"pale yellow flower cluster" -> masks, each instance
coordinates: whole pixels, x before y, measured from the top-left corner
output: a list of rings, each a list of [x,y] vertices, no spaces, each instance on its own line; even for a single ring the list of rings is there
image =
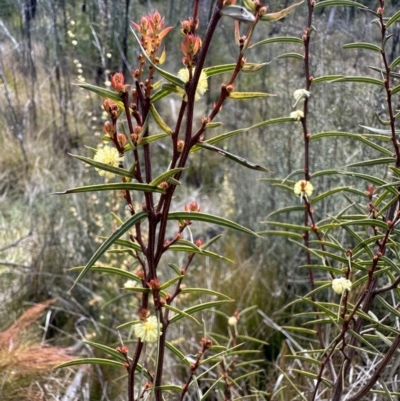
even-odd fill
[[[299,110],[296,110],[290,113],[290,118],[294,118],[298,121],[300,121],[301,118],[304,118],[304,114],[303,111]]]
[[[333,291],[339,294],[343,294],[346,291],[350,291],[352,285],[351,281],[343,277],[341,278],[337,278],[332,280],[332,287]]]
[[[304,89],[299,89],[295,91],[294,91],[293,95],[295,100],[298,101],[303,100],[304,102],[304,99],[309,97],[310,96],[310,92]]]
[[[208,86],[207,75],[204,71],[202,71],[199,78],[198,84],[196,89],[195,100],[199,100],[202,95],[208,90]],[[178,76],[182,81],[187,82],[189,81],[189,71],[187,68],[179,69]],[[177,87],[178,93],[178,94],[184,98],[184,100],[187,100],[187,95],[184,89]],[[194,74],[195,70],[193,67],[192,74]]]
[[[311,182],[305,180],[301,180],[297,182],[294,187],[294,192],[296,196],[311,196],[314,188]]]
[[[162,333],[161,328],[162,328],[162,324],[158,322],[157,318],[154,316],[150,316],[144,321],[134,326],[134,330],[135,336],[139,338],[143,342],[156,342]]]
[[[103,148],[98,149],[94,157],[94,161],[109,165],[109,166],[118,167],[119,163],[124,161],[124,156],[120,156],[118,150],[115,148],[105,145]],[[100,176],[104,176],[108,178],[114,178],[116,174],[96,168],[96,170]]]

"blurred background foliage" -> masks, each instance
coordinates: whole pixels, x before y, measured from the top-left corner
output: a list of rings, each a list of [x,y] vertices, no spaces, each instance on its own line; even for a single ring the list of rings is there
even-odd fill
[[[83,337],[114,346],[119,342],[114,328],[136,313],[136,299],[121,292],[124,282],[104,280],[100,274],[92,273],[67,297],[76,274],[67,270],[85,263],[101,241],[98,237],[109,235],[115,227],[109,215],[110,209],[124,215],[116,195],[112,198],[105,194],[57,196],[49,194],[71,187],[103,181],[97,174],[67,154],[91,155],[85,146],[96,147],[101,140],[104,117],[99,98],[73,85],[82,82],[105,86],[111,73],[122,71],[130,84],[129,72],[136,64],[138,49],[129,30],[129,23],[156,8],[166,19],[166,25],[176,27],[166,38],[167,59],[164,68],[175,73],[182,67],[179,30],[180,20],[191,15],[192,1],[186,0],[0,0],[0,297],[0,330],[6,330],[30,304],[53,298],[59,298],[40,334],[54,345],[68,346],[89,355],[94,352],[78,343]],[[255,230],[267,230],[267,215],[276,209],[299,202],[294,196],[262,180],[266,178],[284,178],[296,170],[302,178],[303,154],[300,124],[286,123],[266,126],[231,138],[223,145],[225,149],[271,169],[273,173],[267,174],[245,169],[217,155],[198,152],[192,158],[182,186],[177,193],[175,209],[183,209],[184,204],[196,200],[204,211],[232,219]],[[223,231],[223,238],[214,250],[231,259],[232,263],[198,258],[189,275],[199,285],[225,292],[236,301],[222,310],[228,315],[255,305],[240,321],[240,331],[270,343],[260,348],[265,367],[275,362],[282,344],[281,334],[266,324],[263,313],[282,325],[291,323],[291,311],[281,308],[307,287],[306,273],[300,267],[301,253],[289,243],[273,236],[260,240]],[[274,44],[250,49],[247,55],[248,62],[269,62],[268,66],[255,74],[242,74],[237,82],[237,90],[254,90],[277,94],[266,100],[228,102],[220,115],[223,126],[214,130],[212,135],[226,132],[274,118],[288,116],[292,110],[293,91],[304,86],[303,67],[298,60],[277,56],[299,49],[290,44]],[[312,41],[311,71],[314,77],[338,74],[374,76],[378,73],[368,68],[376,62],[363,50],[348,52],[341,47],[346,43],[378,39],[368,13],[346,7],[333,7],[315,12],[315,34]],[[331,131],[363,132],[360,125],[377,126],[376,112],[383,113],[383,92],[373,85],[323,83],[312,88],[309,123],[311,133]],[[352,162],[372,157],[375,152],[350,139],[334,138],[312,142],[312,172],[330,168],[341,169]],[[80,375],[80,400],[121,399],[122,373],[105,368],[94,368],[94,375]],[[238,53],[233,37],[233,21],[225,17],[220,23],[206,65],[230,64]],[[275,36],[302,36],[307,10],[304,4],[285,19],[272,24],[259,24],[253,42]],[[38,381],[40,399],[63,393],[72,379],[71,370],[58,377],[52,373]],[[199,120],[214,102],[223,79],[220,75],[210,78],[208,93],[198,105]],[[198,335],[183,325],[176,329],[176,337],[190,354],[197,349]],[[315,210],[319,218],[344,208],[349,201],[337,194]],[[204,318],[208,330],[228,336],[226,317],[206,314]],[[175,120],[179,99],[173,96],[161,101],[159,110],[167,122]],[[339,185],[346,185],[346,177],[323,176],[312,181],[317,192]],[[200,12],[200,34],[204,31],[215,1],[203,0]],[[160,172],[167,167],[170,146],[166,140],[158,145]],[[391,40],[389,60],[393,60],[400,51],[400,28],[396,26]],[[208,239],[217,233],[214,227],[193,226],[193,236]],[[258,383],[268,389],[274,384],[274,371],[266,368]],[[112,253],[107,256],[109,264],[117,266],[130,263],[124,255]],[[273,0],[268,12],[278,11],[290,5],[289,0]],[[302,217],[295,214],[280,215],[281,221],[301,223]],[[388,14],[394,13],[400,1],[387,3]],[[172,255],[170,261],[180,265],[184,256]],[[35,399],[28,391],[17,399]],[[375,1],[362,0],[363,4],[376,8]],[[365,190],[365,182],[359,182],[359,189]],[[26,377],[20,386],[30,386]],[[0,372],[3,382],[9,373]]]

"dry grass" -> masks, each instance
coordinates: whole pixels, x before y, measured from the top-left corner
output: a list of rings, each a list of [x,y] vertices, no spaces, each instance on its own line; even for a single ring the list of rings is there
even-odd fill
[[[41,383],[47,382],[52,374],[51,370],[57,365],[72,359],[65,348],[50,346],[42,343],[38,340],[37,329],[34,324],[42,315],[56,300],[49,300],[30,308],[22,315],[7,330],[0,332],[0,382],[2,397],[2,401],[21,400],[47,400],[46,395],[42,388]]]

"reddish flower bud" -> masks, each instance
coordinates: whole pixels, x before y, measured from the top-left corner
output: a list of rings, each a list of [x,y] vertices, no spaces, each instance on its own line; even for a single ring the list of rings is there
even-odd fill
[[[113,110],[116,105],[112,100],[107,98],[107,99],[104,100],[102,104],[103,109],[108,113],[110,113],[112,109]]]
[[[192,201],[188,206],[186,204],[184,208],[186,210],[184,211],[195,212],[200,212],[200,208],[197,202],[196,201]]]
[[[104,124],[103,128],[106,133],[112,138],[114,136],[115,132],[115,130],[113,124],[110,122],[108,121]]]
[[[115,90],[121,93],[125,92],[127,87],[130,85],[124,85],[124,77],[122,73],[115,73],[111,78],[111,85],[113,88]]]
[[[167,181],[163,181],[163,182],[159,184],[159,187],[165,190],[169,187],[169,183]]]
[[[117,139],[119,144],[122,148],[125,146],[126,142],[126,138],[124,134],[120,133],[117,135]]]
[[[186,57],[192,58],[195,54],[196,55],[200,48],[201,48],[202,42],[200,37],[196,35],[191,34],[187,34],[189,35],[186,35],[184,40],[182,44],[181,45],[181,49],[183,53]]]
[[[177,149],[178,153],[181,153],[183,151],[185,144],[186,143],[182,140],[178,140],[177,145]]]

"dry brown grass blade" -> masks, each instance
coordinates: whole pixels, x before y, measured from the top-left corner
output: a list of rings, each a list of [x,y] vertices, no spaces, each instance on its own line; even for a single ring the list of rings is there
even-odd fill
[[[51,299],[44,302],[38,304],[30,308],[20,316],[16,322],[4,332],[0,332],[0,349],[8,348],[11,341],[15,341],[21,334],[25,330],[33,324],[37,320],[40,318],[45,310],[57,300]]]
[[[0,373],[11,372],[10,378],[15,378],[19,376],[29,376],[41,373],[71,359],[67,352],[64,348],[54,347],[47,347],[39,344],[35,337],[25,332],[33,323],[39,319],[46,309],[57,300],[52,299],[36,305],[35,305],[22,314],[14,324],[4,332],[0,332]]]

